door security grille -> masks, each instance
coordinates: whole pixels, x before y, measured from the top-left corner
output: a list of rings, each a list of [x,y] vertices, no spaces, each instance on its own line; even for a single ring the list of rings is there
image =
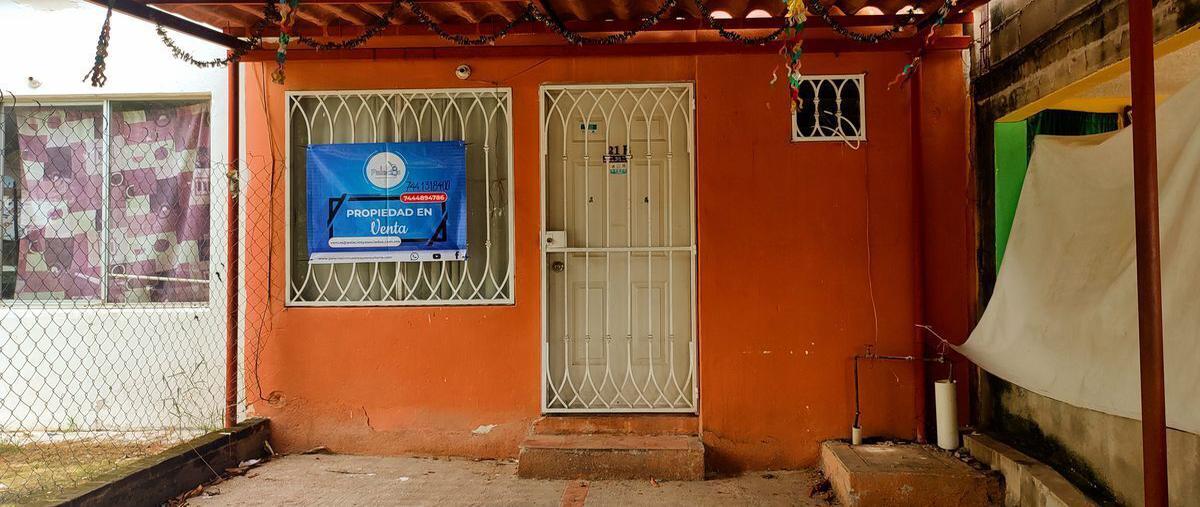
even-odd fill
[[[696,411],[695,259],[693,133],[693,90],[689,84],[655,84],[651,85],[547,86],[542,89],[544,200],[543,244],[545,328],[543,383],[543,409],[548,412],[692,412]]]

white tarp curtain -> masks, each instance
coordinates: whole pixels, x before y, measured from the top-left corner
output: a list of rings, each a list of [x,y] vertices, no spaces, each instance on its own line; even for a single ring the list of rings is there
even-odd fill
[[[1023,388],[1073,405],[1140,420],[1139,366],[1132,168],[1132,131],[1127,128],[1113,135],[1076,138],[1037,136],[995,292],[980,323],[959,350],[984,369]],[[1200,79],[1160,105],[1158,112],[1158,139],[1167,426],[1200,434],[1200,298]]]

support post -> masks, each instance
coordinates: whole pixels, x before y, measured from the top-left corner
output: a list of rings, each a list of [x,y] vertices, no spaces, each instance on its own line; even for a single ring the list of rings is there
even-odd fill
[[[224,418],[224,427],[234,427],[237,423],[238,384],[239,264],[239,212],[240,102],[240,63],[231,61],[228,65],[228,161],[226,179],[228,186],[227,194],[226,285],[226,406]]]
[[[1168,505],[1168,490],[1165,403],[1165,395],[1159,231],[1159,192],[1157,170],[1154,59],[1154,25],[1152,0],[1128,0],[1132,105],[1135,117],[1132,125],[1136,254],[1143,451],[1144,497],[1146,507],[1164,507]]]
[[[913,257],[913,314],[914,324],[924,324],[923,296],[924,290],[923,234],[923,186],[924,160],[922,143],[921,112],[922,108],[921,85],[922,65],[917,65],[909,79],[908,84],[910,91],[910,142],[912,173]],[[926,424],[927,402],[925,364],[925,330],[914,325],[913,330],[914,379],[915,431],[916,442],[926,443]],[[923,30],[916,36],[925,39]],[[925,55],[923,51],[917,53]]]

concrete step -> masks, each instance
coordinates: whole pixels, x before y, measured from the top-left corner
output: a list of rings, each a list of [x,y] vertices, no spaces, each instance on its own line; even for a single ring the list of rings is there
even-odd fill
[[[655,414],[638,414],[633,416],[623,415],[557,415],[542,417],[534,422],[533,434],[544,435],[590,435],[597,434],[622,435],[699,435],[698,417],[693,415]]]
[[[521,444],[518,465],[518,475],[523,478],[556,479],[583,479],[592,480],[615,479],[704,480],[704,448],[699,438],[693,435],[624,435],[602,434],[539,434],[530,436]]]
[[[852,446],[848,443],[831,441],[821,444],[821,466],[842,505],[868,507],[876,506],[967,507],[1000,507],[1004,500],[1003,476],[994,471],[976,469],[951,454],[929,446],[910,444],[880,444]]]
[[[1059,473],[1047,465],[985,434],[964,435],[964,444],[968,451],[978,460],[1003,474],[1005,481],[1005,505],[1009,507],[1030,506],[1065,507],[1098,507],[1098,503],[1091,499]]]

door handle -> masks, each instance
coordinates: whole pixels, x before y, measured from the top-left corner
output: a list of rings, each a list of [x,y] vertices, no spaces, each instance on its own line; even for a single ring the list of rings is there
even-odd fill
[[[550,265],[553,272],[561,273],[565,271],[565,265],[563,261],[555,261]]]

